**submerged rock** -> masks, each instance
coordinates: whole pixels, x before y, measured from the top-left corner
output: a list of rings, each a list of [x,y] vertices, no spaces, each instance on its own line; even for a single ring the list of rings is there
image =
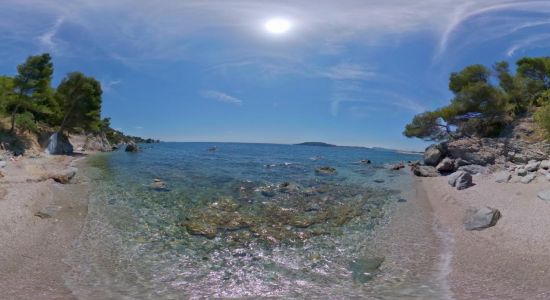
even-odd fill
[[[359,258],[354,260],[349,263],[349,269],[352,273],[352,277],[354,281],[361,283],[365,283],[372,279],[374,275],[378,272],[380,267],[386,258],[383,257],[375,257],[371,258]]]
[[[159,178],[155,178],[152,183],[151,186],[154,190],[161,191],[167,191],[168,189],[167,184],[160,179]]]
[[[337,173],[336,169],[332,167],[324,166],[326,167],[321,167],[315,170],[315,173],[318,175],[332,175]]]
[[[398,162],[400,163],[392,164],[388,165],[388,168],[391,170],[399,170],[405,168],[405,164],[402,162]]]
[[[490,227],[495,226],[497,222],[500,218],[501,214],[499,210],[488,207],[484,207],[479,209],[468,209],[466,212],[464,222],[464,226],[466,230],[481,230]]]

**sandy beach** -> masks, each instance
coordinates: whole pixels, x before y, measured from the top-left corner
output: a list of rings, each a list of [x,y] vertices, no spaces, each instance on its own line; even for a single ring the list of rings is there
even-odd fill
[[[454,299],[550,299],[550,236],[546,233],[550,225],[550,204],[537,198],[537,192],[549,186],[548,181],[542,176],[535,182],[529,184],[515,183],[496,183],[491,175],[474,175],[474,186],[460,191],[448,185],[446,177],[424,178],[417,178],[416,185],[418,190],[423,190],[433,209],[435,220],[449,237],[449,244],[452,254],[451,271],[447,279]],[[502,217],[495,226],[481,231],[465,231],[463,219],[465,212],[469,207],[478,208],[488,206],[500,210]]]
[[[82,163],[81,158],[66,156],[22,158],[18,161],[8,161],[2,172],[4,176],[0,181],[0,240],[2,241],[0,249],[0,289],[2,293],[1,299],[74,299],[71,293],[64,285],[63,275],[69,268],[63,261],[81,231],[87,212],[87,195],[89,190],[86,180],[77,174],[69,184],[61,184],[47,178],[54,174],[62,173],[67,169]]]

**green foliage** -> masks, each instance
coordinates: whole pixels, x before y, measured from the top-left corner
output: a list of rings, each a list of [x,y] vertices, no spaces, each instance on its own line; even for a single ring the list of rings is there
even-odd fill
[[[547,137],[550,138],[550,102],[546,102],[545,104],[537,109],[534,114],[534,118],[537,124],[546,131]]]
[[[6,103],[8,108],[11,112],[11,127],[10,131],[13,132],[15,128],[17,114],[28,111],[40,113],[47,113],[48,111],[44,105],[50,101],[48,99],[51,95],[51,83],[53,72],[53,65],[49,54],[41,54],[43,55],[29,56],[25,62],[17,67],[17,74],[13,79],[13,91],[16,96],[12,98]]]
[[[31,113],[27,111],[16,115],[15,121],[18,127],[23,130],[35,133],[38,132],[38,128],[34,119],[34,115]]]
[[[102,101],[101,97],[102,93],[100,83],[92,77],[88,77],[79,72],[75,72],[67,75],[60,84],[57,90],[57,97],[61,113],[63,117],[61,121],[59,131],[82,129],[86,131],[99,132],[101,125],[101,107]]]
[[[506,124],[527,113],[534,111],[537,106],[544,106],[538,110],[538,121],[541,125],[549,115],[545,114],[546,106],[550,101],[550,58],[522,58],[517,63],[517,71],[515,75],[510,74],[508,62],[498,62],[493,67],[493,72],[482,65],[472,65],[450,75],[449,88],[454,94],[450,104],[433,112],[425,112],[414,117],[412,122],[406,126],[404,135],[408,137],[415,137],[427,140],[439,140],[443,137],[450,138],[461,136],[474,136],[487,137],[498,136]],[[440,135],[441,120],[445,122],[447,135]],[[498,85],[492,84],[496,81]],[[453,130],[449,130],[452,126]]]
[[[6,76],[0,76],[0,113],[5,114],[7,109],[8,104],[13,102],[15,97],[14,92],[14,82],[13,78]]]

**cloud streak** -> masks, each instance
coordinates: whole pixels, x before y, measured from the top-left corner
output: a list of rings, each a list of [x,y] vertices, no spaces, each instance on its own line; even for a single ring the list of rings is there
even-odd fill
[[[236,105],[242,105],[243,101],[242,100],[220,91],[212,90],[205,90],[200,93],[202,97],[209,99],[212,99],[217,101],[231,104]]]

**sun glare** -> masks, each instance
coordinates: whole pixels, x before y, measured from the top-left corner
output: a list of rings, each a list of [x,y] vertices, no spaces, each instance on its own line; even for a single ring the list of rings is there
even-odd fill
[[[288,32],[291,28],[292,25],[290,21],[286,19],[280,18],[272,18],[267,21],[264,25],[265,29],[270,33],[275,34],[282,34]]]

